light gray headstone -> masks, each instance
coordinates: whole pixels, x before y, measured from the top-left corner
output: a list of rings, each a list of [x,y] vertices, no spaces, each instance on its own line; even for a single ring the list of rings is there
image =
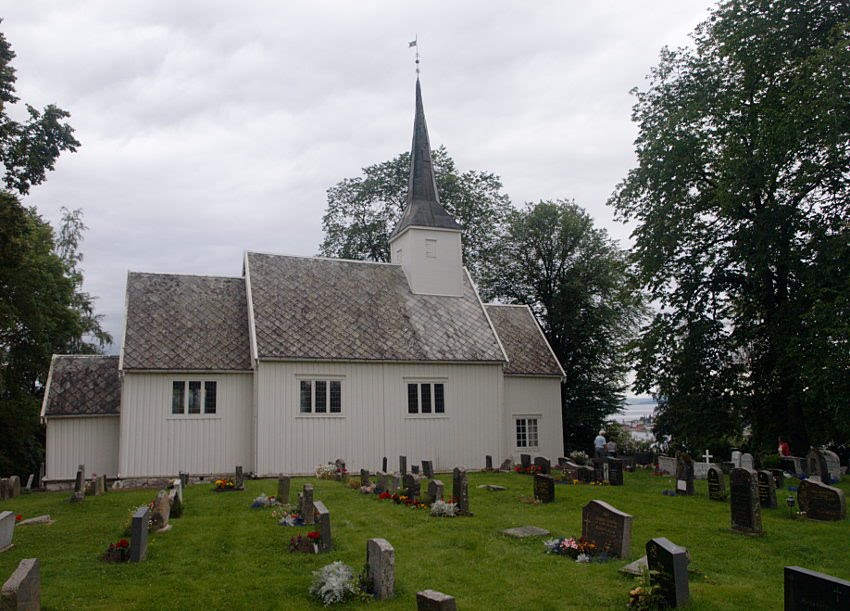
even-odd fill
[[[140,562],[144,561],[147,552],[149,509],[146,505],[136,509],[132,518],[131,531],[130,562]]]
[[[662,456],[658,456],[658,467],[659,471],[672,475],[676,475],[677,462],[675,457]]]
[[[741,468],[741,461],[742,453],[737,450],[731,452],[731,461],[736,468]]]
[[[329,512],[322,501],[316,501],[314,504],[315,519],[321,536],[318,546],[318,551],[322,553],[330,551],[332,547],[331,525]]]
[[[37,558],[22,559],[18,566],[0,590],[0,609],[7,610],[30,611],[36,611],[40,609],[40,579],[39,562]]]
[[[368,568],[368,574],[373,586],[373,592],[376,599],[381,600],[392,598],[394,591],[394,548],[387,540],[380,538],[367,539],[366,552],[366,561]]]
[[[152,518],[153,529],[158,530],[164,530],[168,525],[169,519],[170,517],[171,505],[168,498],[168,493],[164,490],[160,490],[158,493],[154,503]]]
[[[522,527],[516,527],[507,529],[502,531],[502,534],[510,537],[522,539],[522,538],[547,536],[551,533],[545,529],[533,526],[524,526]]]
[[[821,452],[827,465],[827,469],[831,478],[835,483],[841,480],[842,476],[840,460],[837,454],[829,450],[822,450]]]
[[[751,470],[755,469],[753,456],[749,453],[743,453],[740,458],[740,467],[746,469]]]
[[[9,511],[0,512],[0,552],[10,547],[12,543],[15,525],[15,514]]]
[[[9,477],[10,499],[21,495],[21,484],[20,477],[16,475],[13,475]]]
[[[106,490],[106,480],[105,475],[95,476],[93,483],[94,495],[99,496],[105,494]]]
[[[454,597],[445,594],[431,589],[417,592],[417,611],[456,611],[457,607]]]
[[[180,478],[173,480],[172,485],[173,488],[176,492],[177,497],[182,506],[184,499],[184,489],[183,480]]]
[[[234,483],[237,490],[241,490],[244,489],[244,477],[243,470],[242,466],[237,465],[235,469],[235,479]]]
[[[301,501],[302,516],[303,514],[305,524],[310,525],[314,524],[314,515],[313,486],[310,484],[305,484],[301,495],[302,503]]]
[[[694,478],[697,480],[703,480],[707,479],[708,471],[712,464],[703,462],[696,462],[693,464],[694,470]]]
[[[433,503],[438,500],[443,500],[444,490],[444,486],[442,480],[431,480],[428,485],[428,494],[429,502]]]
[[[287,504],[289,503],[290,490],[291,484],[291,477],[287,475],[280,475],[278,478],[278,486],[277,499],[280,503]]]

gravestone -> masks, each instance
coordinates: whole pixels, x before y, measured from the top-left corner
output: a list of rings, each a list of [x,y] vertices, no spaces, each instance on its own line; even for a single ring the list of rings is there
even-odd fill
[[[8,484],[9,488],[9,498],[14,498],[20,496],[21,492],[21,484],[20,477],[16,475],[12,475],[8,478],[9,482]]]
[[[709,497],[712,500],[721,501],[725,501],[727,497],[725,480],[725,476],[722,470],[715,465],[711,465],[708,470],[707,477]]]
[[[665,473],[672,475],[676,473],[676,467],[677,463],[676,458],[672,457],[664,456],[658,456],[658,469],[660,473]]]
[[[777,489],[784,489],[784,471],[781,469],[768,469],[772,476],[774,480],[776,490]]]
[[[606,461],[603,459],[593,459],[593,465],[594,481],[601,483],[606,481]]]
[[[521,527],[516,527],[503,530],[502,533],[507,536],[520,539],[531,537],[538,537],[550,535],[550,531],[545,529],[533,526],[525,526]]]
[[[168,499],[170,510],[170,518],[181,518],[183,511],[183,507],[182,496],[179,491],[182,490],[182,486],[177,485],[168,492]],[[179,479],[174,481],[179,482]]]
[[[8,478],[0,478],[0,501],[9,499],[9,491]]]
[[[404,495],[411,499],[419,499],[421,492],[421,487],[419,479],[413,474],[407,473],[402,477]]]
[[[761,507],[766,508],[777,508],[777,503],[775,481],[771,473],[765,470],[761,470],[757,472],[757,478],[760,503]]]
[[[94,496],[100,496],[106,493],[106,484],[105,475],[95,476],[93,483],[93,490]]]
[[[380,538],[367,539],[366,548],[366,562],[368,569],[368,577],[372,584],[373,594],[377,600],[385,600],[393,597],[394,593],[394,549],[387,540]]]
[[[178,475],[180,480],[183,487],[184,488],[188,487],[189,483],[189,475],[188,473],[183,471],[179,471]]]
[[[755,461],[753,455],[749,453],[743,453],[740,458],[740,468],[742,468],[751,470],[755,470]]]
[[[553,476],[538,473],[534,475],[533,486],[533,490],[534,498],[542,503],[549,503],[555,501],[555,484]]]
[[[660,593],[669,608],[676,608],[685,606],[689,603],[688,568],[687,549],[674,544],[666,538],[661,537],[650,540],[646,545],[646,553],[651,582],[660,586]],[[651,574],[654,570],[657,574]]]
[[[528,454],[520,454],[520,458],[521,464],[522,469],[525,470],[530,467],[532,463],[531,460],[531,456]]]
[[[338,481],[343,481],[347,475],[347,471],[346,464],[344,460],[337,458],[334,463],[336,470],[335,479]]]
[[[757,535],[762,534],[762,526],[759,496],[755,472],[741,468],[734,468],[730,476],[730,495],[731,527],[733,531],[745,534],[752,534]]]
[[[510,458],[504,460],[499,469],[501,471],[512,471],[513,462]]]
[[[694,477],[698,480],[703,480],[707,479],[708,468],[712,465],[711,460],[714,456],[713,457],[707,449],[701,457],[703,458],[703,462],[694,462]]]
[[[14,572],[5,582],[0,590],[0,609],[12,611],[36,611],[40,609],[40,577],[39,562],[37,558],[22,559]]]
[[[151,518],[152,528],[157,531],[164,531],[168,528],[170,515],[171,505],[168,498],[168,493],[164,490],[160,490],[157,494],[154,504]]]
[[[140,562],[144,561],[147,552],[149,509],[146,505],[136,509],[133,515],[132,520],[131,529],[130,562]]]
[[[850,581],[836,578],[826,574],[813,571],[796,566],[785,566],[784,571],[784,611],[800,611],[821,610],[836,611],[850,609]]]
[[[407,457],[405,456],[399,456],[399,472],[402,476],[403,475],[407,472]]]
[[[389,477],[388,483],[389,487],[388,490],[391,494],[395,494],[399,491],[401,484],[401,478],[398,474],[394,474]]]
[[[491,455],[486,455],[485,458],[485,470],[488,471],[492,471],[493,469],[493,460]]]
[[[567,461],[562,467],[563,474],[565,479],[570,483],[572,483],[577,480],[580,480],[579,475],[579,466],[571,462]]]
[[[80,502],[84,500],[85,496],[85,485],[84,470],[78,469],[76,476],[73,494],[71,498],[71,502]]]
[[[824,521],[837,521],[844,520],[846,516],[846,507],[844,490],[808,479],[800,482],[797,499],[800,510],[805,513],[807,518]]]
[[[433,465],[433,461],[422,461],[422,472],[426,478],[430,479],[434,477]]]
[[[731,461],[735,468],[741,468],[741,463],[742,453],[736,449],[731,452]]]
[[[375,492],[379,494],[388,490],[388,476],[386,472],[380,471],[376,473],[376,485]]]
[[[809,478],[816,477],[822,482],[829,483],[828,478],[830,476],[825,457],[820,450],[816,448],[811,448],[806,457],[805,472]]]
[[[316,501],[314,504],[315,521],[320,535],[318,546],[319,553],[331,551],[332,545],[330,515],[328,510],[322,501]]]
[[[385,455],[382,459],[382,466],[381,471],[385,473],[388,471],[388,463],[387,458]]]
[[[16,522],[16,518],[15,514],[9,511],[0,512],[0,552],[4,551],[12,546],[13,535]]]
[[[624,482],[623,474],[624,470],[624,460],[612,458],[608,460],[608,481],[611,486],[622,486]]]
[[[438,500],[443,500],[444,490],[444,485],[442,481],[434,479],[430,481],[428,485],[428,495],[429,503],[432,504]]]
[[[551,472],[551,464],[548,458],[542,457],[535,457],[534,461],[534,465],[540,468],[540,473],[547,475]]]
[[[280,475],[278,478],[277,501],[284,504],[289,504],[290,489],[291,487],[291,477],[287,475]]]
[[[417,611],[456,611],[457,607],[454,597],[445,594],[431,589],[417,592],[416,598],[417,602]]]
[[[182,507],[183,503],[183,495],[184,487],[181,479],[176,479],[172,481],[172,488],[177,492],[177,497]]]
[[[692,496],[694,493],[694,473],[693,462],[689,455],[683,452],[677,455],[676,486],[676,494]]]
[[[595,469],[591,467],[584,465],[578,466],[578,479],[583,483],[587,484],[593,482],[595,477]]]
[[[242,466],[236,466],[235,471],[235,475],[234,482],[236,490],[244,490],[244,478]]]
[[[419,465],[412,465],[411,468],[411,473],[415,475],[419,475],[420,471]]]
[[[629,557],[633,516],[618,510],[604,501],[592,500],[582,509],[582,537],[587,540],[597,545],[597,549],[622,558]]]
[[[35,475],[32,473],[28,476],[28,479],[25,488],[28,492],[32,490],[32,487],[34,480]]]
[[[805,473],[805,459],[800,457],[792,456],[780,456],[780,466],[783,470],[792,474],[793,475],[797,475]]]
[[[366,487],[371,484],[369,471],[365,469],[360,469],[360,487]]]
[[[620,457],[623,462],[623,470],[627,472],[635,472],[635,465],[636,463],[635,456],[631,455],[627,455]]]
[[[466,471],[458,468],[453,469],[453,497],[454,501],[457,505],[457,511],[458,515],[471,515],[469,505],[468,484]]]
[[[314,524],[314,492],[312,484],[304,484],[302,493],[298,496],[300,500],[299,504],[302,516],[306,525],[310,525]]]
[[[831,479],[831,482],[839,482],[842,477],[840,460],[837,454],[829,450],[822,450],[822,454],[826,463],[827,470]]]

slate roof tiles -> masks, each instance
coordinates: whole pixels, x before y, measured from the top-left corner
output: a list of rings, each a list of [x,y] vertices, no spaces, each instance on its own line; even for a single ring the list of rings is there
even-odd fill
[[[562,376],[563,372],[559,364],[550,350],[548,344],[540,331],[536,320],[528,307],[508,305],[488,304],[486,309],[507,354],[509,361],[505,368],[505,374],[512,375]]]
[[[42,416],[89,415],[103,415],[118,414],[120,410],[121,390],[117,356],[61,355],[55,355],[52,360],[48,386],[43,403]]]

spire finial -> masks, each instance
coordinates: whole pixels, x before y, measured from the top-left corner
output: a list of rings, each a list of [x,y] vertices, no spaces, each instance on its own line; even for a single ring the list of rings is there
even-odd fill
[[[419,65],[420,63],[419,57],[418,42],[418,34],[416,34],[414,40],[409,42],[409,48],[416,47],[415,56],[415,66],[416,66],[415,70],[418,78],[420,71]]]

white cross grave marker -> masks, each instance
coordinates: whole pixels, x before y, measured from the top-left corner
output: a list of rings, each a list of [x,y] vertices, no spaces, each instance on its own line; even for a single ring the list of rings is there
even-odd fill
[[[705,452],[703,456],[702,457],[704,458],[704,462],[709,463],[710,463],[713,457],[714,456],[709,453],[709,450],[705,450]]]

